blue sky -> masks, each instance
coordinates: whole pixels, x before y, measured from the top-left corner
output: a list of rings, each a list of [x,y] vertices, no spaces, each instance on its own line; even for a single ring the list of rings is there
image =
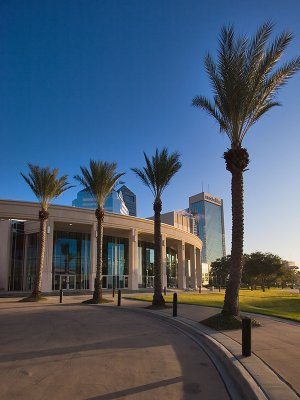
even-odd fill
[[[72,177],[79,172],[79,166],[88,164],[90,158],[117,162],[119,171],[126,172],[124,179],[128,187],[137,194],[139,217],[152,215],[152,199],[150,191],[138,181],[129,168],[143,166],[143,151],[150,155],[159,147],[167,146],[170,151],[178,150],[181,154],[183,166],[163,195],[163,211],[186,208],[188,204],[188,197],[204,190],[224,199],[227,253],[231,245],[231,208],[230,175],[226,170],[222,156],[229,144],[227,137],[219,134],[217,125],[205,114],[191,106],[192,98],[199,93],[210,97],[209,83],[203,67],[203,60],[207,51],[215,53],[220,28],[225,24],[234,23],[235,31],[252,36],[260,24],[267,20],[273,20],[277,34],[285,29],[292,31],[295,37],[286,54],[286,59],[300,54],[300,3],[296,1],[250,1],[135,0],[0,0],[0,97],[1,175],[0,198],[33,201],[34,197],[19,172],[27,172],[27,162],[45,166],[58,167],[62,174],[69,174],[71,182],[75,184]],[[299,100],[300,72],[280,92],[278,98],[283,106],[272,110],[249,132],[244,144],[249,151],[251,163],[245,175],[245,251],[269,251],[300,264],[299,228],[300,222],[300,188],[299,175],[300,123]],[[60,197],[55,203],[70,205],[80,187],[76,186]]]

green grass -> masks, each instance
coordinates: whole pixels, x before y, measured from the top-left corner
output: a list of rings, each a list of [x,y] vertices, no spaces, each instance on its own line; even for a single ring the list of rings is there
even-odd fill
[[[240,311],[249,312],[289,319],[295,321],[300,322],[300,294],[292,293],[278,289],[271,289],[264,292],[258,290],[254,291],[246,290],[241,290],[239,299],[240,303]],[[218,307],[222,307],[224,299],[224,293],[204,293],[200,294],[192,293],[178,293],[178,303],[185,304],[190,304],[202,306]],[[137,300],[152,301],[152,295],[138,295],[129,297]],[[168,294],[164,297],[166,302],[172,302],[173,296],[172,294]]]

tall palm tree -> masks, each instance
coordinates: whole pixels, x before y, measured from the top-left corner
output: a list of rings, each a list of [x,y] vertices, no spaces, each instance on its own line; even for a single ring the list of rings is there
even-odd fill
[[[300,67],[300,56],[278,67],[278,63],[292,39],[292,35],[287,32],[283,32],[270,43],[270,38],[274,25],[267,21],[257,31],[253,39],[235,36],[233,27],[223,27],[220,33],[217,63],[209,53],[205,59],[205,66],[213,91],[213,97],[212,101],[200,95],[194,98],[192,104],[204,110],[217,121],[221,132],[225,133],[229,138],[231,146],[224,154],[226,168],[232,175],[231,189],[232,193],[232,243],[230,276],[226,291],[223,309],[222,313],[226,315],[239,315],[238,297],[242,270],[243,243],[244,235],[244,206],[243,183],[243,172],[247,170],[249,159],[248,151],[243,146],[243,140],[251,127],[265,114],[273,107],[280,105],[275,98],[278,91]]]
[[[77,175],[73,177],[82,184],[85,188],[95,199],[97,203],[97,208],[95,212],[97,220],[97,251],[96,274],[93,298],[91,302],[96,304],[101,303],[103,299],[102,286],[102,280],[103,234],[104,204],[107,197],[111,192],[119,179],[124,173],[117,174],[116,171],[117,164],[113,162],[112,163],[90,160],[90,169],[82,166],[80,167],[82,175]]]
[[[165,303],[162,293],[162,281],[161,277],[162,267],[162,247],[161,224],[161,216],[162,204],[161,197],[164,190],[167,186],[172,178],[178,171],[181,167],[181,162],[179,161],[180,155],[176,152],[169,154],[167,148],[163,148],[160,153],[157,148],[154,157],[153,155],[151,161],[144,152],[144,156],[146,165],[143,169],[133,168],[131,169],[151,191],[154,197],[153,207],[154,213],[154,286],[153,305],[164,305]]]
[[[28,166],[30,171],[27,176],[22,173],[21,174],[26,182],[30,187],[40,203],[41,209],[39,212],[40,227],[39,256],[37,270],[37,274],[33,291],[29,299],[38,301],[41,297],[41,286],[45,255],[46,235],[46,222],[49,216],[48,208],[49,208],[50,201],[60,196],[63,192],[72,187],[67,183],[67,175],[63,175],[62,177],[58,178],[59,169],[55,169],[51,170],[49,167],[43,168],[29,163]]]

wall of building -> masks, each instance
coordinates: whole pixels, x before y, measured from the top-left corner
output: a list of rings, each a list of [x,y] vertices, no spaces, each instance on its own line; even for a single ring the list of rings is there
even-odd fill
[[[161,215],[161,221],[166,224],[168,224],[189,233],[194,233],[194,218],[189,214],[185,212],[181,211],[170,211],[172,212],[165,213]],[[150,218],[153,220],[153,217]]]
[[[46,251],[42,287],[42,291],[51,291],[54,277],[53,272],[54,265],[53,254],[56,239],[55,232],[86,232],[89,236],[89,257],[90,261],[89,276],[89,288],[93,289],[96,267],[96,231],[97,221],[93,210],[62,206],[49,206],[49,218],[47,223]],[[139,243],[149,242],[153,243],[154,223],[150,220],[122,215],[106,213],[104,219],[104,236],[114,238],[106,243],[117,251],[119,244],[126,243],[127,264],[126,271],[129,289],[139,289],[139,271],[141,267],[139,256]],[[177,279],[179,288],[186,288],[187,282],[195,288],[201,283],[200,252],[202,244],[198,237],[180,228],[162,223],[162,239],[163,265],[162,274],[164,287],[170,282],[170,278],[167,274],[168,257],[176,258],[178,273]],[[26,236],[31,233],[38,232],[39,226],[38,220],[39,204],[35,203],[0,200],[0,218],[25,220],[24,228]],[[190,260],[191,279],[187,279],[185,275],[187,260]],[[6,272],[9,271],[9,262],[3,268]],[[4,235],[8,240],[10,232],[6,231]],[[125,243],[117,238],[126,238]],[[66,236],[66,244],[71,236]],[[75,263],[70,258],[66,262]],[[73,266],[68,265],[66,271]],[[5,254],[1,258],[5,260]],[[60,274],[59,270],[54,274]]]

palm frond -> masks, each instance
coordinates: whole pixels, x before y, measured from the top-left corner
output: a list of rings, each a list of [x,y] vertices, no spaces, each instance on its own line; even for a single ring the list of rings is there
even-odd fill
[[[48,167],[43,168],[32,164],[28,162],[29,172],[27,176],[21,172],[21,175],[29,186],[41,204],[42,208],[45,210],[47,210],[51,200],[52,200],[58,197],[65,191],[72,187],[67,181],[68,177],[67,175],[64,175],[59,178],[58,177],[59,170],[56,168],[52,170]]]
[[[249,61],[249,65],[248,67],[250,74],[255,71],[256,66],[259,65],[263,57],[264,57],[266,45],[274,27],[274,23],[267,21],[258,29],[256,34],[249,47],[247,57]]]
[[[196,96],[192,101],[192,105],[200,108],[207,112],[210,115],[219,123],[220,130],[222,133],[222,131],[226,132],[227,128],[226,124],[224,120],[218,110],[218,108],[215,108],[210,101],[206,98],[202,96]]]
[[[224,27],[220,31],[217,63],[208,54],[205,59],[205,66],[211,85],[214,97],[210,100],[202,96],[194,97],[192,104],[204,110],[218,122],[221,131],[227,134],[233,146],[241,144],[249,128],[263,116],[270,109],[279,104],[275,99],[279,89],[300,69],[300,57],[296,57],[278,68],[278,64],[284,52],[292,39],[292,35],[288,32],[282,32],[269,44],[271,35],[273,31],[273,24],[267,20],[257,31],[253,39],[241,36],[236,37],[232,26]]]
[[[163,148],[160,152],[157,148],[151,159],[144,152],[144,156],[146,165],[142,170],[138,168],[132,168],[132,170],[140,179],[151,191],[155,198],[155,199],[159,199],[172,178],[178,171],[181,167],[180,156],[178,152],[176,152],[169,154],[167,148]]]
[[[99,208],[104,206],[105,201],[107,197],[111,192],[118,181],[120,177],[124,175],[124,173],[116,173],[117,164],[113,161],[112,163],[100,161],[90,160],[89,168],[82,166],[80,167],[81,175],[75,175],[74,178],[76,180],[94,197],[97,202]]]

